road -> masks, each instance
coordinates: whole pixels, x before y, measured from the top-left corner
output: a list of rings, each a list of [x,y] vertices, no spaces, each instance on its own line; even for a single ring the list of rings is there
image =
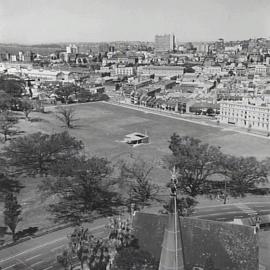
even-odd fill
[[[252,202],[248,203],[237,203],[233,204],[221,205],[205,207],[200,207],[196,208],[194,213],[193,216],[202,219],[212,220],[219,221],[232,221],[236,218],[240,218],[239,219],[257,215],[257,214],[261,215],[265,215],[270,214],[270,202]]]
[[[67,235],[71,233],[73,229],[71,227],[66,229],[55,232],[36,238],[30,240],[6,249],[0,250],[0,265],[2,268],[2,270],[56,270],[63,268],[57,263],[56,258],[62,251],[68,243]],[[94,236],[105,237],[106,233],[104,229],[104,225],[108,222],[104,219],[102,219],[94,222],[87,226]]]
[[[0,265],[3,270],[55,270],[62,269],[60,265],[56,261],[56,256],[61,253],[61,252],[68,242],[66,235],[72,232],[72,228],[68,228],[63,230],[55,232],[30,240],[9,248],[0,251]],[[261,215],[270,214],[270,202],[254,202],[250,203],[240,203],[223,205],[200,207],[196,207],[193,217],[204,219],[220,221],[231,221],[235,218],[243,218],[256,215],[257,213]],[[96,236],[105,237],[104,224],[106,224],[106,219],[100,219],[87,226]]]

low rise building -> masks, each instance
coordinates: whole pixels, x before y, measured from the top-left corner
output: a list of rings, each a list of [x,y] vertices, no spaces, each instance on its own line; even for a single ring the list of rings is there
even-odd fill
[[[211,74],[213,75],[220,74],[221,72],[221,67],[219,66],[213,65],[215,66],[210,66],[204,67],[203,72],[207,74]]]
[[[113,68],[112,72],[112,76],[130,76],[134,75],[135,71],[133,67],[128,67],[125,66],[121,67],[117,67]]]
[[[138,68],[138,73],[145,75],[154,75],[160,77],[167,77],[178,76],[182,76],[184,73],[184,67],[178,66],[167,66],[163,65],[161,66],[155,66],[151,65],[149,66],[143,66]]]

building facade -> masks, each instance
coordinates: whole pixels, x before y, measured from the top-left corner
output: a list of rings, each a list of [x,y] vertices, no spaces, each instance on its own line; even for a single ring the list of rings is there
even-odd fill
[[[151,66],[146,66],[138,67],[137,72],[138,74],[145,75],[153,75],[162,77],[166,77],[181,76],[184,74],[184,67],[178,66],[153,66],[149,65]]]
[[[167,34],[163,35],[156,35],[155,38],[155,51],[160,52],[164,52],[173,51],[175,48],[175,36],[172,34]]]
[[[270,106],[263,106],[258,104],[252,104],[248,101],[222,101],[220,104],[220,119],[219,117],[221,123],[232,124],[240,127],[257,130],[268,132],[270,132]]]
[[[115,75],[124,76],[130,76],[134,75],[134,71],[135,72],[133,67],[115,67],[112,71],[112,76],[117,76]]]

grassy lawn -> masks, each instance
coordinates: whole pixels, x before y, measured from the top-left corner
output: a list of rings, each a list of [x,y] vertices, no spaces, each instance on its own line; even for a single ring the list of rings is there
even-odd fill
[[[168,141],[173,132],[198,138],[207,143],[220,146],[223,152],[235,155],[254,156],[261,160],[269,155],[270,151],[270,145],[268,140],[237,133],[233,131],[223,130],[219,127],[209,127],[151,114],[118,107],[110,104],[102,103],[89,103],[83,104],[75,105],[78,120],[78,126],[70,131],[72,135],[83,141],[86,154],[106,157],[114,162],[120,159],[124,159],[131,153],[138,155],[149,161],[154,162],[155,166],[153,173],[153,177],[158,184],[163,184],[169,181],[170,177],[169,173],[160,166],[162,158],[165,154],[169,154]],[[47,202],[42,202],[36,188],[39,182],[38,178],[26,178],[22,180],[27,187],[22,191],[21,197],[24,207],[24,218],[19,229],[25,228],[29,226],[47,227],[50,223],[46,209]],[[47,133],[59,132],[65,129],[55,117],[55,107],[46,108],[47,113],[43,114],[34,112],[30,114],[31,122],[21,118],[17,126],[23,134],[33,133],[39,131]],[[150,137],[150,144],[133,147],[121,142],[126,135],[135,131],[140,132],[146,132]]]

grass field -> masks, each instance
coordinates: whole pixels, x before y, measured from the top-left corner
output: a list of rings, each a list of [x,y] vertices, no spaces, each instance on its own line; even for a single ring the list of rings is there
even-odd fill
[[[165,154],[169,154],[168,141],[171,135],[175,132],[181,135],[188,135],[198,138],[207,143],[220,146],[223,152],[235,155],[254,156],[261,160],[270,155],[270,140],[237,133],[233,131],[223,130],[219,127],[209,127],[160,116],[120,107],[107,103],[87,103],[83,104],[75,105],[78,120],[77,127],[68,131],[73,135],[84,142],[86,154],[106,157],[113,161],[124,159],[131,153],[138,155],[156,164],[153,177],[157,183],[164,184],[170,180],[169,172],[163,169],[159,166],[160,162]],[[24,204],[24,219],[20,226],[20,229],[26,226],[32,226],[45,227],[49,225],[48,214],[45,209],[46,204],[40,201],[36,189],[39,179],[31,178],[27,178],[23,180],[26,186],[21,195],[21,200]],[[55,117],[55,108],[51,107],[46,108],[47,113],[43,114],[34,112],[30,114],[31,122],[21,119],[18,125],[19,129],[26,134],[39,131],[47,133],[58,132],[66,130]],[[146,131],[150,138],[150,144],[133,147],[121,142],[126,135],[135,131],[142,132]]]
[[[188,135],[198,138],[207,143],[220,146],[223,152],[235,155],[252,156],[262,159],[270,155],[270,141],[266,137],[265,139],[242,134],[217,127],[209,127],[160,116],[120,107],[107,103],[88,103],[86,104],[75,105],[77,113],[78,123],[78,127],[70,130],[70,133],[83,141],[86,147],[86,153],[112,158],[122,153],[131,151],[147,157],[151,159],[160,159],[164,154],[169,153],[168,146],[168,141],[171,135],[175,132],[181,135]],[[48,132],[58,132],[64,130],[59,121],[55,119],[54,108],[46,108],[52,113],[43,114],[32,113],[33,122],[28,122],[21,119],[20,128],[28,133],[37,131]],[[150,137],[151,143],[148,145],[143,145],[134,148],[120,142],[126,134],[134,132],[147,132]],[[40,118],[40,122],[34,120]]]

